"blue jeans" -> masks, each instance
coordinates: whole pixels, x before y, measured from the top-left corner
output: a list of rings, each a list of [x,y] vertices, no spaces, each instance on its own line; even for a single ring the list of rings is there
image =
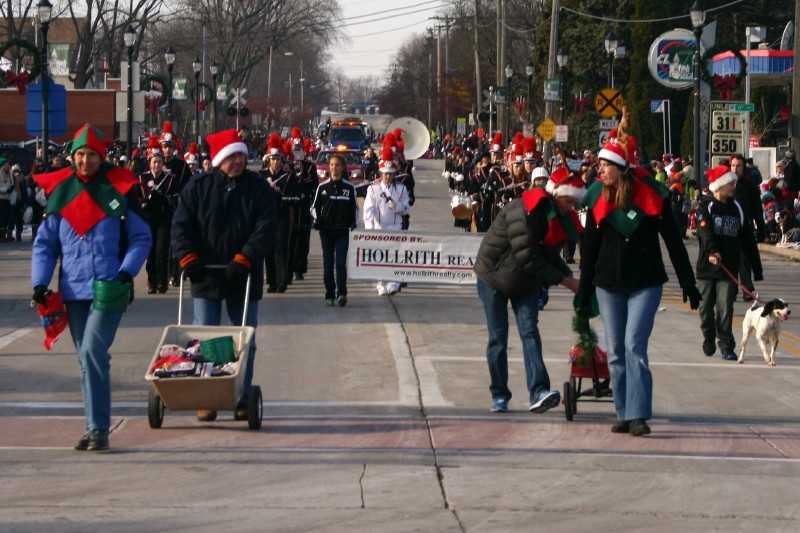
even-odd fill
[[[86,421],[86,430],[108,431],[110,427],[111,403],[110,370],[110,356],[109,352],[122,317],[122,313],[92,310],[90,300],[66,302],[70,332],[79,357],[81,384]]]
[[[535,402],[544,394],[550,391],[549,376],[542,357],[542,344],[538,328],[539,292],[510,298],[500,291],[493,288],[478,278],[477,289],[485,311],[489,336],[486,355],[491,379],[490,391],[493,399],[502,398],[510,400],[512,395],[507,385],[508,377],[507,347],[508,343],[508,302],[511,301],[522,343],[524,362],[530,402]]]
[[[337,296],[347,296],[347,254],[349,246],[349,232],[332,232],[320,231],[320,237],[323,255],[323,263],[325,294],[325,299],[331,299]],[[335,267],[335,279],[334,276],[334,265]]]
[[[619,420],[649,419],[652,415],[652,377],[648,362],[647,347],[662,294],[662,285],[629,291],[610,291],[600,288],[596,290],[600,312],[604,325],[610,375],[616,412]]]
[[[200,298],[194,297],[193,302],[193,324],[217,326],[221,323],[222,300]],[[244,380],[244,387],[245,395],[249,390],[252,383],[254,361],[256,349],[256,342],[254,337],[247,357]],[[243,301],[226,300],[226,306],[229,319],[234,326],[241,326],[242,321]],[[258,323],[258,301],[252,301],[248,303],[247,320],[247,325],[256,328]]]

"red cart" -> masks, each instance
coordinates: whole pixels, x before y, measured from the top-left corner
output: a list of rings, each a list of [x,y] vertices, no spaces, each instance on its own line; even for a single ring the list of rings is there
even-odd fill
[[[607,358],[607,353],[598,346],[591,358],[583,357],[579,347],[575,346],[570,350],[570,359],[571,367],[569,381],[564,383],[563,402],[565,406],[565,416],[568,421],[572,421],[574,416],[577,412],[577,402],[580,397],[581,401],[608,402],[612,396]],[[591,380],[592,387],[583,391],[583,379]]]

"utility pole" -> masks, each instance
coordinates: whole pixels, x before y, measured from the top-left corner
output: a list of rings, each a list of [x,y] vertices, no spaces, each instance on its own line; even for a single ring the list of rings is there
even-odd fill
[[[792,113],[790,125],[791,135],[791,147],[796,154],[800,153],[800,69],[794,67],[792,77]],[[795,56],[800,48],[800,0],[795,0],[794,31],[794,44]],[[749,138],[745,141],[749,143]]]
[[[441,98],[442,92],[442,74],[441,39],[441,31],[442,27],[439,25],[436,26],[437,36],[437,41],[436,39],[437,47],[437,103],[439,108],[440,126],[441,124],[441,114],[442,102]]]
[[[550,30],[549,48],[548,63],[547,78],[551,79],[555,76],[556,64],[556,57],[558,46],[558,24],[560,4],[560,0],[552,0],[552,6]],[[551,118],[553,113],[553,101],[545,101],[545,118]],[[546,142],[544,152],[544,157],[546,164],[549,160],[552,146],[551,142]]]
[[[428,81],[427,88],[427,126],[429,130],[433,129],[432,116],[432,106],[433,82],[432,75],[433,39],[432,30],[428,28],[427,44],[428,52],[428,66],[427,77]]]
[[[503,7],[503,0],[496,0],[496,82],[495,87],[503,87],[503,54],[501,53],[502,45],[502,26],[503,22],[502,17]],[[501,107],[497,104],[496,108],[497,112],[497,129],[502,131],[502,120],[503,116]]]
[[[476,108],[476,123],[480,124],[478,117],[482,109],[482,87],[480,65],[478,32],[479,8],[479,0],[475,0],[474,5],[473,30],[473,42],[475,66]]]
[[[445,132],[449,132],[449,93],[448,89],[449,73],[449,32],[450,24],[449,17],[445,17],[445,55],[444,78],[444,98],[445,102],[444,106],[445,120]]]

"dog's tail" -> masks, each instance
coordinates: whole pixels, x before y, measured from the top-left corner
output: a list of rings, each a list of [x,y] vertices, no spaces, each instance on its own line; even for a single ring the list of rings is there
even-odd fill
[[[756,293],[754,294],[755,298],[754,297],[753,302],[750,308],[750,310],[752,310],[756,308],[761,306],[761,304],[759,301],[758,297],[758,293]]]

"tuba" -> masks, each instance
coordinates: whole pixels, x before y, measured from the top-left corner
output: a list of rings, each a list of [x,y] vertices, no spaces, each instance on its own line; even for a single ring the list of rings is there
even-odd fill
[[[386,130],[388,132],[398,128],[402,130],[403,135],[405,158],[408,160],[418,159],[427,152],[430,144],[430,134],[426,126],[420,121],[411,117],[401,117],[393,120],[389,125]]]

